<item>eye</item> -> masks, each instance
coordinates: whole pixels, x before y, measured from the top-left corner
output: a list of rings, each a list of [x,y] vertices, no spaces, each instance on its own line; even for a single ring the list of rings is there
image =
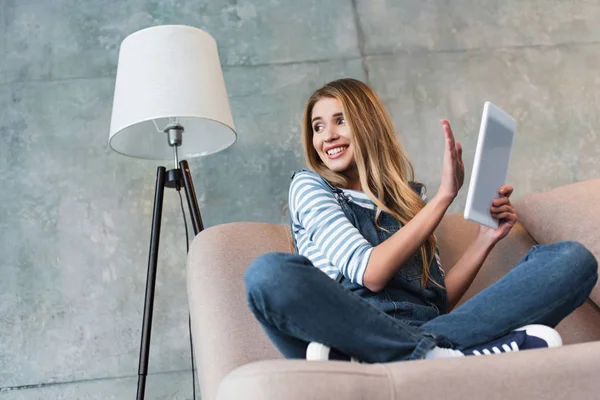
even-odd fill
[[[316,132],[320,132],[320,131],[323,127],[323,125],[322,124],[318,124],[314,126],[313,125],[313,130]]]
[[[338,124],[345,124],[346,122],[345,118],[341,117],[338,120]]]

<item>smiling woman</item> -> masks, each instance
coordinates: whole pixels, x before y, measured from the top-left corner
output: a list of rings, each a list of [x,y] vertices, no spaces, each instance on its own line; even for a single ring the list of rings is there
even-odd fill
[[[597,265],[594,256],[578,242],[561,242],[533,248],[507,275],[454,310],[455,306],[471,284],[490,251],[514,226],[518,217],[509,200],[513,187],[505,186],[498,189],[499,197],[490,204],[492,215],[499,219],[498,229],[481,227],[474,241],[461,258],[445,275],[440,265],[434,232],[462,185],[464,174],[461,144],[455,140],[448,121],[442,119],[442,130],[445,140],[441,185],[430,201],[424,194],[424,185],[414,181],[412,166],[397,138],[390,119],[380,99],[368,85],[353,79],[341,79],[327,84],[309,97],[304,114],[302,138],[308,170],[297,171],[293,176],[289,191],[289,208],[292,235],[297,254],[271,253],[259,257],[248,267],[245,278],[249,306],[279,350],[288,358],[360,360],[367,363],[480,355],[562,345],[561,336],[552,328],[586,300],[597,279]]]
[[[402,225],[408,223],[425,205],[421,192],[416,192],[410,183],[413,179],[414,171],[411,163],[397,139],[392,123],[384,106],[373,90],[362,82],[352,79],[343,79],[331,83],[316,91],[308,100],[303,119],[303,142],[306,161],[308,166],[335,186],[362,191],[377,208],[373,220],[376,226],[382,212],[389,214]],[[422,285],[431,280],[428,266],[435,253],[435,239],[432,232],[419,247],[423,269]],[[375,274],[375,282],[371,282],[371,277],[376,269],[372,268],[367,275],[367,287],[374,289],[391,278],[379,273]],[[339,152],[341,148],[347,147],[345,151]],[[340,153],[331,155],[332,150]],[[405,255],[406,260],[411,255]]]

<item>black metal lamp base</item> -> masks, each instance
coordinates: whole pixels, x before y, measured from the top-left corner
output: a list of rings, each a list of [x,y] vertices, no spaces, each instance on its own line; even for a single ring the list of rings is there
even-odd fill
[[[164,188],[174,188],[179,191],[183,184],[195,235],[204,229],[187,160],[183,160],[178,163],[180,168],[166,171],[165,167],[158,167],[157,172],[149,254],[148,269],[147,273],[143,319],[138,374],[137,400],[143,400],[145,395],[145,386],[148,369],[148,363],[150,344],[154,297],[161,224]]]

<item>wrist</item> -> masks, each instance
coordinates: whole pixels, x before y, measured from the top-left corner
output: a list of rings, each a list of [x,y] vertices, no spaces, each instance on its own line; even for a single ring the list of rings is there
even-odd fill
[[[498,239],[481,230],[481,226],[480,229],[477,236],[476,235],[476,240],[475,240],[478,245],[485,248],[491,249],[495,246],[498,241]]]
[[[438,191],[430,201],[430,203],[435,203],[440,205],[446,208],[446,209],[450,206],[453,201],[455,197],[455,196],[448,195],[444,194],[440,194]]]

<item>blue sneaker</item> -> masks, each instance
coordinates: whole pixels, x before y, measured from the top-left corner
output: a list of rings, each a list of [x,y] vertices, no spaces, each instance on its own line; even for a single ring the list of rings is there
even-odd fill
[[[528,325],[517,329],[499,338],[484,344],[472,347],[461,352],[466,356],[475,355],[475,356],[505,353],[540,348],[550,348],[562,346],[562,339],[557,331],[549,327],[542,325]]]

